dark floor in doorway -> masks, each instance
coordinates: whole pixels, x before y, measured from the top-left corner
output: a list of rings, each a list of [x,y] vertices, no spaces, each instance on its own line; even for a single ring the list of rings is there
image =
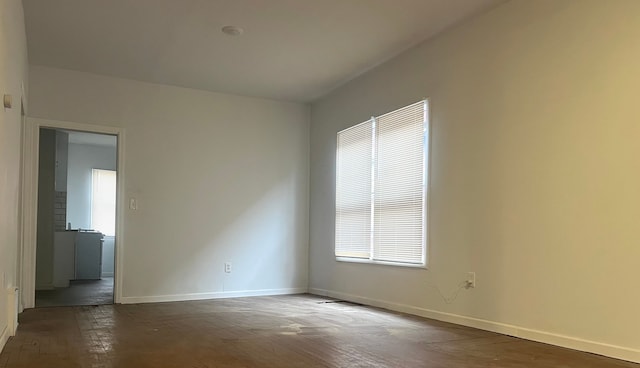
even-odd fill
[[[111,277],[105,277],[100,280],[85,280],[71,281],[69,288],[57,288],[53,290],[44,290],[36,291],[36,307],[70,306],[85,305],[101,305],[113,303],[113,285],[114,279]]]

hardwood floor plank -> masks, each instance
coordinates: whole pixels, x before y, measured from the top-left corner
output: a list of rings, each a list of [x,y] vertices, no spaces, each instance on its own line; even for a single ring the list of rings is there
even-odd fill
[[[197,368],[230,367],[398,367],[460,368],[473,367],[535,368],[550,367],[603,368],[640,367],[640,365],[466,327],[349,303],[332,302],[328,299],[310,295],[295,295],[133,305],[112,305],[46,308],[27,310],[21,315],[18,333],[7,344],[0,356],[0,368],[50,367],[55,368],[99,368],[192,367]]]

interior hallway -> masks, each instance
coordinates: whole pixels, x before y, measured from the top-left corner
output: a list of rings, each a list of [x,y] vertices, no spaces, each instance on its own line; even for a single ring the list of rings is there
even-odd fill
[[[565,367],[588,368],[640,367],[636,364],[456,325],[308,295],[238,298],[185,302],[30,309],[22,313],[18,335],[11,339],[0,356],[0,368],[41,367],[59,368],[92,367],[142,368],[149,367],[426,367],[434,368],[479,367],[526,367],[530,368]]]

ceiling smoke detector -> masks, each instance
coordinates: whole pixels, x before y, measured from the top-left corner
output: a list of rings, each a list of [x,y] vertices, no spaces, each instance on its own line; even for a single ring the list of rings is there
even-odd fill
[[[240,27],[234,26],[225,26],[221,29],[224,34],[231,36],[239,36],[243,34],[244,33],[244,29]]]

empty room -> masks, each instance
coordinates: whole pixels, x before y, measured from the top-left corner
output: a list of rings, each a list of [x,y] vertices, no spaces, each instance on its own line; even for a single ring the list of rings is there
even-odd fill
[[[257,367],[640,367],[640,299],[636,273],[640,268],[640,0],[0,0],[0,246],[0,368]]]

